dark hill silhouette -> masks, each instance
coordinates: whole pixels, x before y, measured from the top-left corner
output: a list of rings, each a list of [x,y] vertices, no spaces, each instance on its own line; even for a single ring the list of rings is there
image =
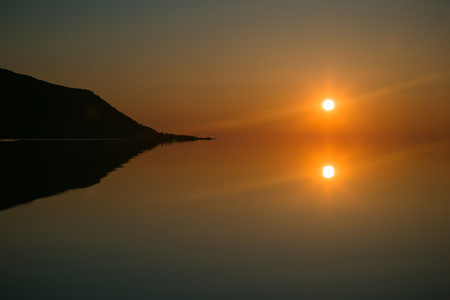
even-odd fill
[[[188,136],[184,136],[160,133],[153,129],[140,124],[116,109],[91,91],[66,87],[45,82],[26,75],[17,74],[8,70],[0,69],[0,139],[59,138],[98,138],[121,139],[142,139],[158,141],[177,140],[194,140],[199,138]]]
[[[157,146],[157,142],[136,142],[121,140],[91,141],[76,141],[56,140],[54,141],[21,141],[0,143],[0,189],[1,193],[0,202],[0,211],[14,206],[31,202],[37,199],[58,194],[68,190],[88,187],[96,184],[110,173],[127,163],[130,159]]]

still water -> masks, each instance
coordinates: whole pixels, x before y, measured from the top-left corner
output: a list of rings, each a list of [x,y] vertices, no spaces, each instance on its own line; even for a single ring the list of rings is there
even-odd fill
[[[139,147],[125,146],[118,141],[14,142],[0,143],[2,170],[0,225],[0,299],[450,299],[450,143],[446,141],[350,140],[253,141],[237,142],[222,140]],[[325,166],[333,167],[333,176],[325,176]]]

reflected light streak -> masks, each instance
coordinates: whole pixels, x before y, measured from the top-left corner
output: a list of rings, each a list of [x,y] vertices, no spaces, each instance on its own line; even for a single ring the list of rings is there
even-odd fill
[[[291,173],[279,174],[274,174],[271,176],[256,178],[252,180],[242,181],[238,183],[217,186],[206,189],[203,188],[202,190],[195,193],[195,199],[202,199],[214,197],[220,195],[226,195],[245,192],[251,190],[259,189],[274,186],[285,183],[311,179],[309,176],[299,175],[296,171]]]
[[[449,140],[443,140],[405,148],[399,151],[379,156],[369,160],[365,160],[355,163],[348,163],[349,159],[345,157],[345,152],[333,156],[333,165],[329,165],[323,166],[324,158],[330,162],[329,155],[323,154],[314,154],[308,160],[311,164],[302,165],[300,169],[292,172],[281,173],[258,177],[234,183],[212,186],[207,189],[203,188],[193,193],[195,199],[205,199],[221,195],[227,195],[249,191],[264,188],[269,188],[283,184],[290,184],[301,181],[306,182],[308,189],[306,192],[303,188],[302,193],[310,193],[313,195],[323,195],[327,199],[333,199],[337,193],[346,195],[351,198],[352,194],[352,190],[349,184],[349,180],[357,174],[361,174],[368,171],[366,169],[376,167],[385,164],[390,164],[396,161],[408,159],[416,155],[427,152],[431,150],[449,145]],[[338,167],[339,172],[339,180],[327,180],[336,177],[336,163]],[[322,174],[318,173],[318,169],[322,169]]]
[[[213,186],[207,189],[203,188],[200,190],[193,193],[193,199],[206,199],[221,195],[227,195],[249,191],[264,188],[268,188],[282,184],[293,183],[300,181],[304,181],[308,182],[311,189],[310,192],[313,194],[321,193],[328,194],[332,191],[350,192],[345,188],[344,183],[337,183],[333,181],[332,185],[327,184],[323,186],[323,181],[317,175],[314,170],[318,168],[310,166],[303,169],[303,173],[299,171],[281,174],[274,174],[270,176],[263,176],[252,180],[242,181],[238,183]],[[332,178],[335,174],[335,170],[333,166],[325,166],[323,169],[323,177],[328,178]]]
[[[365,162],[361,163],[357,169],[373,168],[373,167],[382,165],[391,164],[395,162],[405,160],[420,154],[427,153],[443,147],[449,147],[449,139],[443,139],[441,140],[434,141],[423,144],[407,147],[397,151],[377,157]]]

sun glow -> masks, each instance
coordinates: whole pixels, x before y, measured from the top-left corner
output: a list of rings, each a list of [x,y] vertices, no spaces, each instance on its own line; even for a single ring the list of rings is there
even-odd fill
[[[325,110],[329,111],[333,109],[335,105],[333,101],[329,99],[328,99],[324,101],[322,105]]]
[[[330,166],[327,166],[323,167],[323,176],[326,178],[331,178],[333,177],[335,172],[334,171],[334,167]]]

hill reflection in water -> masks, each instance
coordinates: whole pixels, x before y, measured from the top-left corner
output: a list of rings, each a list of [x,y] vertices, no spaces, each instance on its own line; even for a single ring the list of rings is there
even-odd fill
[[[61,143],[59,147],[43,143],[38,147],[9,143],[16,161],[26,156],[18,168],[12,159],[8,164],[15,167],[17,177],[46,186],[45,168],[52,164],[53,180],[71,182],[49,192],[53,193],[94,183],[90,188],[68,192],[1,212],[0,281],[2,299],[242,299],[449,299],[450,208],[449,195],[450,142],[445,141],[349,140],[248,141],[220,139],[210,143],[185,143],[169,147],[158,147],[129,161],[130,157],[144,151],[145,147],[112,141]],[[31,193],[29,184],[19,180],[20,185],[8,187],[10,192]],[[323,166],[333,166],[336,175],[331,178],[323,178]],[[96,184],[100,178],[126,162],[126,166]],[[26,161],[35,163],[38,156],[41,162],[26,171]],[[60,156],[63,162],[49,157]]]
[[[48,140],[46,141],[24,141],[0,142],[0,159],[1,163],[0,174],[0,189],[1,193],[0,210],[4,210],[18,205],[28,203],[37,199],[62,193],[68,190],[88,187],[96,184],[110,173],[126,164],[129,160],[143,152],[158,146],[156,142],[139,143],[117,140]]]

